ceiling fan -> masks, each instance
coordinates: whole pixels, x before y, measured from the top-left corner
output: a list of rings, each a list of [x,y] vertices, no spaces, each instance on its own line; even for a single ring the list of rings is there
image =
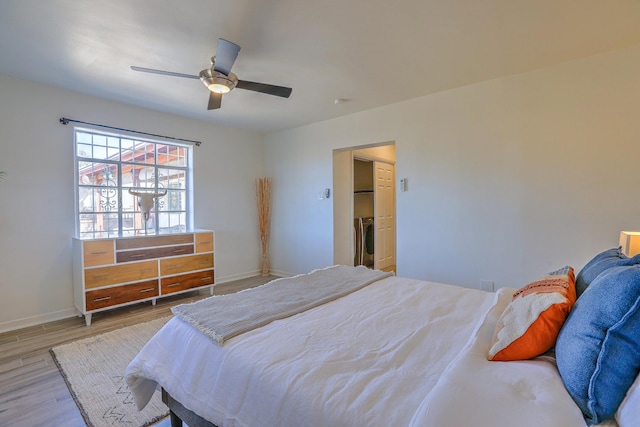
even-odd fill
[[[221,106],[222,95],[229,92],[235,88],[243,89],[272,95],[287,98],[291,95],[292,89],[287,87],[273,85],[248,81],[244,80],[239,80],[231,70],[240,50],[240,46],[221,38],[218,41],[217,51],[215,56],[211,58],[211,67],[200,71],[199,75],[193,75],[167,71],[135,66],[131,66],[131,70],[142,72],[158,74],[177,77],[195,79],[200,79],[210,91],[208,106],[208,110],[219,109]]]

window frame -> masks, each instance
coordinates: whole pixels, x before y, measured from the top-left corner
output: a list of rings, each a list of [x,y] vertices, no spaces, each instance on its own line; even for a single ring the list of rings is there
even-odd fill
[[[194,144],[176,141],[171,139],[163,140],[137,136],[133,133],[121,132],[110,132],[88,126],[75,126],[73,133],[74,162],[75,236],[80,239],[91,239],[129,237],[139,237],[187,232],[192,232],[194,228],[193,195],[194,191],[193,172]],[[81,184],[80,162],[90,163],[93,168],[97,164],[110,165],[117,175],[117,184],[112,187],[116,190],[115,210],[96,211],[95,201],[92,201],[92,210],[88,212],[81,210],[81,190],[92,188],[94,198],[100,185],[94,184]],[[155,199],[151,213],[154,217],[153,225],[149,226],[151,219],[147,221],[141,220],[144,228],[135,228],[128,230],[122,225],[129,219],[141,214],[142,213],[134,195],[133,210],[126,210],[123,204],[123,194],[128,193],[129,188],[140,191],[150,190],[155,191],[167,189],[168,195]],[[92,150],[97,145],[93,143],[93,136],[97,135],[106,139],[113,138],[118,139],[118,152],[116,161],[105,154],[104,158],[95,157],[94,151],[89,158],[79,155],[79,144],[87,144],[78,140],[81,133],[92,134]],[[123,161],[122,154],[127,151],[123,148],[122,140],[134,142],[131,152],[135,153],[136,144],[153,144],[154,162]],[[82,230],[82,214],[88,214],[94,216],[109,213],[117,216],[117,231],[111,227],[106,230]],[[158,146],[178,147],[185,150],[184,160],[186,166],[178,166],[167,164],[158,164]],[[154,183],[152,187],[135,186],[133,177],[130,182],[124,182],[126,174],[123,169],[153,168],[152,178]],[[160,175],[157,170],[178,171],[179,176],[184,176],[184,188],[179,188],[172,191],[170,177],[165,187],[160,182]],[[170,221],[172,214],[184,214],[184,224],[178,220],[177,230],[162,226],[162,219]],[[184,191],[184,210],[168,210],[175,207],[177,193]],[[106,221],[110,221],[109,217],[105,217]]]

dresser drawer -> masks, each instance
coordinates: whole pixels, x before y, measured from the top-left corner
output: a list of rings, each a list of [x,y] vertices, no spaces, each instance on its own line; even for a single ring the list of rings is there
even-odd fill
[[[86,292],[86,310],[94,310],[111,306],[159,296],[158,283],[158,279],[143,282],[109,288],[90,291]]]
[[[130,282],[141,280],[154,278],[158,276],[157,261],[149,261],[125,264],[87,269],[84,271],[85,281],[85,288],[88,289],[111,285],[119,283]]]
[[[203,254],[199,255],[195,255],[183,257],[162,259],[160,261],[161,276],[177,274],[195,270],[201,270],[213,268],[214,264],[214,259],[213,254]]]
[[[209,252],[214,252],[214,236],[212,232],[204,232],[202,233],[197,233],[195,238],[196,242],[196,253]]]
[[[214,270],[210,270],[201,272],[174,276],[161,279],[161,285],[162,295],[167,294],[214,284]]]
[[[87,241],[83,242],[83,262],[85,267],[92,266],[114,264],[114,241],[109,239],[107,240],[101,240]]]
[[[116,250],[136,249],[141,248],[160,246],[175,245],[193,243],[194,239],[193,233],[187,234],[166,235],[147,237],[137,237],[116,239]]]
[[[143,249],[124,251],[120,251],[116,253],[117,262],[120,263],[144,260],[147,259],[160,258],[172,256],[191,254],[194,252],[194,247],[192,243],[188,245],[162,247]]]

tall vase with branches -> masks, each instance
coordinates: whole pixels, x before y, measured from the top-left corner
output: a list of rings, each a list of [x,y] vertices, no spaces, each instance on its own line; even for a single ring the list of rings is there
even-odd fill
[[[256,196],[258,212],[258,221],[262,255],[261,260],[261,275],[265,276],[269,275],[268,244],[270,232],[271,189],[272,187],[271,178],[258,178],[256,181]]]

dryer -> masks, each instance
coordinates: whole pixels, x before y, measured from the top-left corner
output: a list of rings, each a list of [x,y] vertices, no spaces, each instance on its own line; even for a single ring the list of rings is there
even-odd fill
[[[354,219],[355,239],[355,251],[354,264],[355,266],[362,265],[372,268],[374,267],[374,247],[375,225],[374,217],[360,217]]]

